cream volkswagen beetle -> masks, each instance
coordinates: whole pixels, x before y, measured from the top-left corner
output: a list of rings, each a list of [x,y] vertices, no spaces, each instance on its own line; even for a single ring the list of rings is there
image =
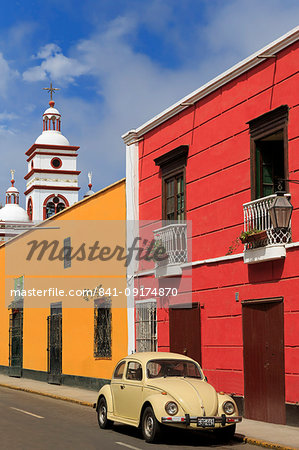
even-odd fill
[[[160,433],[162,424],[183,428],[202,430],[212,430],[223,438],[228,439],[234,435],[236,426],[242,419],[238,414],[237,406],[231,397],[223,393],[216,393],[215,389],[208,383],[198,363],[188,357],[173,353],[150,352],[136,353],[126,357],[117,364],[110,384],[105,385],[100,389],[97,402],[94,406],[97,412],[99,426],[104,429],[110,427],[115,421],[141,428],[144,439],[148,442],[154,442]]]

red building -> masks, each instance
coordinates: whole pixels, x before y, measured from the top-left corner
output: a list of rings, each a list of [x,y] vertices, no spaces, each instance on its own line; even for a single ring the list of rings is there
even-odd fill
[[[191,305],[169,302],[168,308],[162,307],[159,295],[141,301],[129,295],[129,329],[133,330],[134,317],[136,325],[129,338],[129,348],[140,350],[154,349],[175,351],[186,354],[200,361],[208,380],[218,389],[234,395],[247,418],[277,423],[299,425],[299,136],[299,26],[187,96],[140,127],[125,134],[123,138],[127,146],[127,217],[129,221],[164,221],[152,235],[167,246],[168,259],[166,265],[130,265],[128,271],[128,286],[142,287],[151,278],[160,286],[172,277],[179,284],[185,272],[192,269]],[[282,198],[292,201],[293,209],[290,229],[274,227],[269,211],[277,200],[276,191],[286,191]],[[178,247],[178,235],[186,239],[185,221],[192,221],[192,258],[187,245]],[[254,230],[265,230],[264,237],[256,236],[244,246],[238,239],[242,231]],[[133,229],[128,226],[128,243],[132,242]],[[183,247],[180,258],[175,257]]]

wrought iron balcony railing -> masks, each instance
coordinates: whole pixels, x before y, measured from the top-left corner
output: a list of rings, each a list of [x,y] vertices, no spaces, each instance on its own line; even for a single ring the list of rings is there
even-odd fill
[[[167,225],[161,228],[154,230],[154,238],[161,246],[165,248],[166,253],[168,257],[166,260],[160,262],[156,262],[156,266],[167,265],[179,265],[187,262],[187,225],[179,223],[180,224],[173,224]]]
[[[290,229],[274,229],[270,217],[269,210],[277,196],[278,195],[274,194],[269,196],[265,197],[243,204],[244,220],[244,231],[246,232],[252,230],[266,230],[266,237],[259,241],[253,241],[245,244],[245,250],[263,246],[285,244],[291,241],[291,233]],[[288,193],[284,195],[290,200],[291,195]]]

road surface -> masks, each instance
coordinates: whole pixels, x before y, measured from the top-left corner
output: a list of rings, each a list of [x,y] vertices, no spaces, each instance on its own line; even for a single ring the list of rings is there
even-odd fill
[[[0,387],[0,449],[27,450],[58,450],[62,449],[83,450],[95,449],[112,450],[170,449],[176,450],[212,448],[217,449],[226,449],[253,450],[253,446],[237,442],[232,442],[226,445],[215,440],[213,436],[181,430],[169,429],[163,436],[159,444],[148,444],[144,442],[139,431],[135,428],[119,424],[115,424],[111,430],[101,430],[98,425],[95,409],[20,391]]]

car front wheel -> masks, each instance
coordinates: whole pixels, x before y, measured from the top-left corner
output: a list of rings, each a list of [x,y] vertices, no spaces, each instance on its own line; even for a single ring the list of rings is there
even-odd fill
[[[113,421],[109,420],[107,417],[107,403],[105,397],[101,397],[99,400],[97,411],[98,423],[101,429],[105,429],[109,428],[113,425]]]
[[[215,432],[216,436],[225,441],[230,441],[234,436],[236,429],[236,424],[235,424],[233,425],[232,425],[221,428],[216,429]]]
[[[146,407],[142,416],[142,424],[141,424],[143,436],[146,442],[151,443],[157,440],[159,436],[161,431],[161,427],[155,416],[153,409],[149,406],[150,407]]]

